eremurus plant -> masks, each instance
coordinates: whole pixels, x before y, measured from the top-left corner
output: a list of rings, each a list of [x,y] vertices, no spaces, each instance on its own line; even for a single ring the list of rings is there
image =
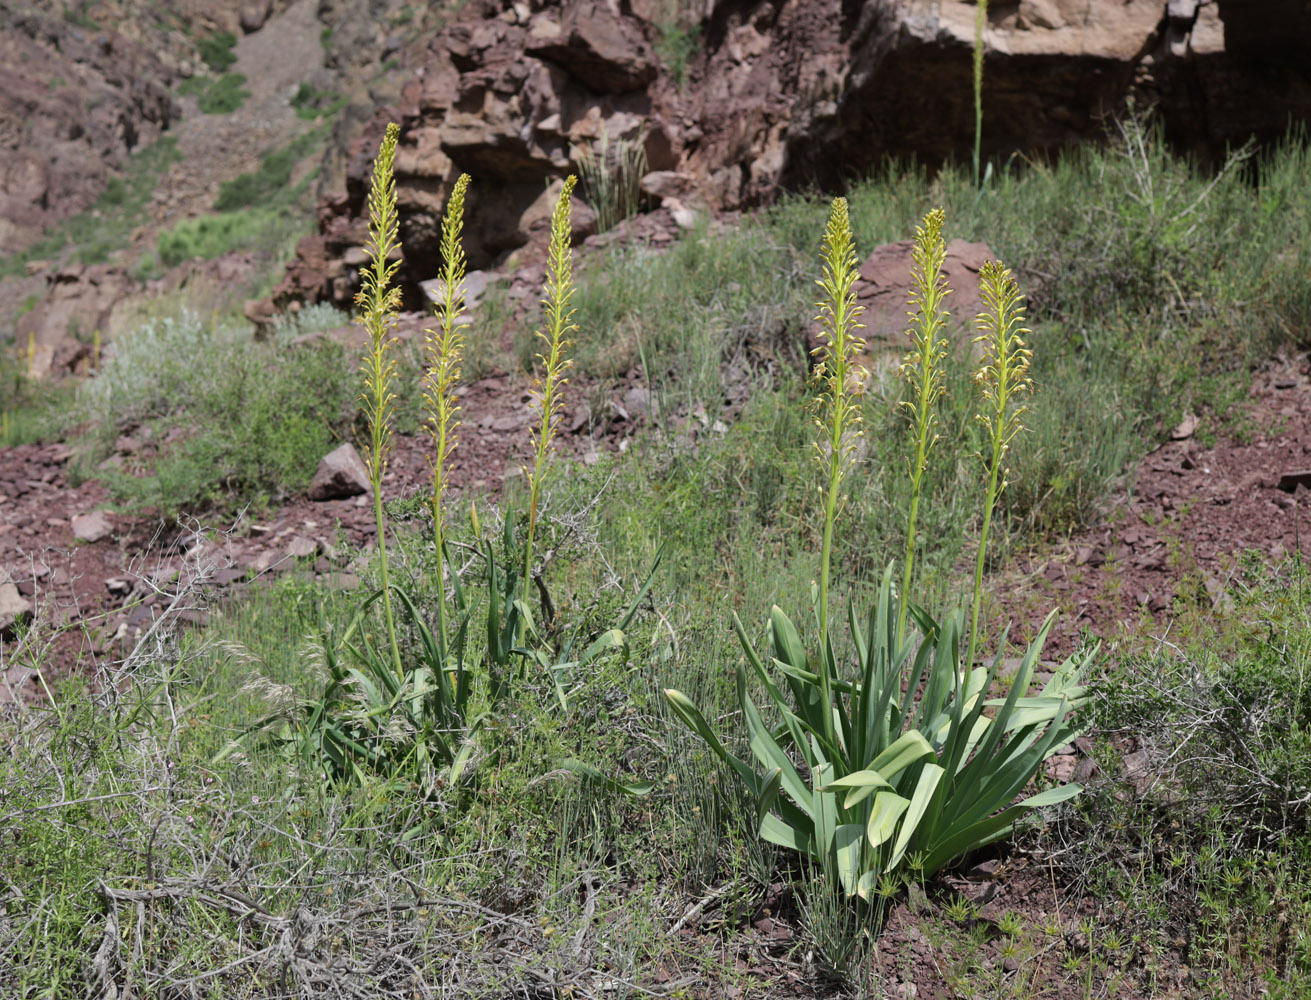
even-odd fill
[[[468,174],[461,174],[448,200],[442,223],[440,249],[443,263],[440,278],[441,295],[436,304],[437,330],[426,331],[425,344],[428,361],[425,382],[424,397],[433,449],[430,459],[433,481],[431,503],[438,574],[438,639],[444,648],[447,639],[446,602],[445,593],[446,549],[444,501],[448,486],[447,465],[456,447],[460,408],[455,390],[459,386],[464,343],[463,320],[466,310],[465,285],[466,260],[461,241],[465,197],[470,181]]]
[[[563,390],[568,381],[567,374],[573,363],[566,353],[570,344],[569,335],[578,329],[573,320],[576,311],[572,302],[575,291],[572,275],[571,224],[571,199],[577,178],[572,175],[565,180],[552,215],[542,304],[545,312],[545,326],[535,334],[544,346],[536,358],[543,368],[534,381],[532,391],[538,410],[538,423],[533,429],[533,466],[528,472],[529,506],[523,577],[525,588],[532,577],[532,559],[541,489],[547,474],[550,446],[557,433],[563,405]]]
[[[400,304],[400,290],[390,285],[400,262],[399,228],[393,167],[400,128],[392,122],[386,130],[374,163],[367,205],[370,219],[369,237],[365,247],[368,263],[361,273],[361,290],[355,298],[360,310],[358,320],[370,338],[363,366],[365,388],[361,397],[370,436],[364,453],[370,479],[376,523],[381,589],[387,635],[396,673],[403,678],[404,670],[397,641],[390,588],[382,498],[382,482],[390,449],[395,400],[393,385],[396,375],[393,332]]]
[[[827,612],[832,523],[841,508],[841,489],[857,403],[843,376],[852,370],[855,335],[854,263],[846,204],[835,201],[823,244],[820,312],[824,333],[819,371],[821,454],[826,459],[825,532],[815,607],[818,650],[809,655],[798,629],[778,606],[771,609],[772,660],[758,655],[740,619],[733,619],[750,671],[736,671],[737,695],[751,753],[761,770],[730,752],[697,707],[681,691],[665,690],[672,711],[738,776],[754,799],[760,837],[808,855],[849,894],[868,899],[913,871],[924,877],[975,848],[1006,835],[1024,812],[1077,795],[1080,785],[1064,785],[1019,798],[1048,755],[1075,735],[1068,714],[1087,699],[1077,679],[1095,650],[1066,659],[1036,697],[1028,692],[1052,618],[1048,618],[1027,649],[1005,699],[988,699],[1002,660],[1004,636],[989,669],[975,668],[971,651],[962,659],[963,615],[959,608],[940,622],[910,601],[918,496],[933,441],[933,410],[942,392],[944,298],[942,212],[930,212],[916,233],[911,355],[906,365],[912,414],[911,503],[902,590],[894,591],[892,565],[884,572],[875,603],[863,625],[851,605],[848,609],[849,642],[834,644]],[[993,436],[984,522],[989,520],[1004,478],[1000,462],[1019,427],[1015,397],[1027,383],[1027,351],[1020,340],[1019,292],[1000,264],[985,271],[983,331],[985,347],[983,420]],[[748,674],[763,692],[777,721],[768,723],[753,699]],[[917,623],[918,641],[906,641],[907,615]],[[970,650],[978,643],[977,624],[970,636]],[[850,647],[850,661],[837,653]]]

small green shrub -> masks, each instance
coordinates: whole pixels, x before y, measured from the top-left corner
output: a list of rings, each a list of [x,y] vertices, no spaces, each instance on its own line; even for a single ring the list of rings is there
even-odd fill
[[[110,487],[119,501],[136,509],[152,508],[167,516],[180,512],[192,513],[242,500],[268,501],[305,486],[320,459],[349,425],[353,411],[349,367],[340,348],[330,343],[297,349],[283,342],[253,343],[247,328],[229,322],[205,323],[195,313],[186,312],[148,322],[116,339],[113,353],[80,390],[74,418],[87,424],[85,468],[101,460],[117,435],[134,426],[150,441],[173,437],[139,475],[108,473]]]
[[[202,39],[196,45],[202,59],[211,70],[216,73],[223,73],[238,60],[234,51],[237,40],[233,34],[226,32],[219,32]]]

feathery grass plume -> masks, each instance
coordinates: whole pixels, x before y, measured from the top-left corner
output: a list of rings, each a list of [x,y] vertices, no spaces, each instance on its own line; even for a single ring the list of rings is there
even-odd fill
[[[824,294],[818,305],[821,343],[814,351],[821,358],[812,375],[819,390],[816,422],[824,438],[814,446],[827,476],[824,529],[820,571],[819,620],[821,631],[828,628],[828,597],[833,526],[842,501],[841,483],[850,466],[854,447],[862,432],[860,398],[867,373],[854,360],[865,345],[856,331],[862,327],[857,318],[863,310],[856,302],[857,263],[846,198],[834,198],[821,247],[821,277],[817,282]],[[830,704],[831,682],[827,668],[821,671],[822,697]],[[831,729],[826,734],[832,742],[834,734]],[[821,661],[827,665],[827,657],[821,654]]]
[[[447,637],[445,606],[445,533],[443,499],[448,486],[447,465],[450,456],[457,446],[460,407],[454,391],[460,382],[464,335],[461,320],[466,311],[465,290],[466,260],[461,241],[465,197],[470,181],[469,175],[461,173],[448,200],[442,223],[440,249],[443,262],[440,277],[444,292],[435,307],[440,329],[425,331],[425,345],[428,357],[424,394],[428,428],[433,440],[434,454],[430,459],[433,477],[432,508],[439,575],[438,608],[439,627],[438,638],[444,647]]]
[[[980,270],[980,293],[985,309],[977,318],[980,334],[974,341],[983,345],[983,362],[973,377],[983,396],[981,411],[975,418],[987,428],[990,452],[980,456],[988,467],[988,484],[984,502],[982,527],[976,563],[967,669],[971,667],[977,643],[985,551],[993,512],[1000,494],[1008,484],[1004,462],[1010,443],[1023,428],[1022,417],[1028,411],[1021,399],[1033,391],[1029,373],[1031,354],[1023,339],[1030,331],[1024,327],[1025,312],[1021,294],[1011,271],[996,261],[987,261]]]
[[[578,178],[572,174],[565,181],[552,216],[543,300],[547,325],[536,333],[545,345],[544,352],[537,356],[543,367],[543,373],[534,380],[532,392],[539,406],[540,422],[534,429],[534,465],[529,474],[530,496],[529,517],[523,576],[525,589],[531,579],[533,547],[541,485],[546,475],[548,450],[556,434],[563,404],[562,391],[567,382],[566,374],[573,362],[564,355],[570,343],[569,334],[579,328],[572,322],[576,311],[572,303],[575,288],[572,277],[571,226],[571,197]]]
[[[400,290],[390,286],[400,262],[394,167],[399,126],[389,122],[374,164],[368,198],[369,238],[365,248],[369,263],[362,271],[362,287],[355,300],[360,309],[357,320],[369,336],[368,352],[362,365],[365,387],[361,399],[368,424],[369,436],[365,457],[373,493],[384,613],[390,647],[398,677],[405,677],[397,641],[392,607],[382,507],[382,479],[386,469],[396,397],[392,391],[396,368],[392,352],[394,341],[392,335],[400,305]]]
[[[945,218],[942,208],[931,210],[916,231],[912,253],[912,282],[909,338],[912,342],[912,351],[907,355],[900,371],[913,387],[913,398],[900,403],[913,413],[914,452],[908,467],[912,486],[897,633],[899,642],[904,640],[906,619],[913,573],[919,504],[928,455],[937,440],[935,406],[944,392],[942,365],[947,353],[947,342],[941,336],[947,314],[941,305],[951,291],[942,272],[947,250],[941,234]]]
[[[26,355],[27,367],[27,373],[29,377],[34,377],[35,373],[35,363],[36,351],[35,334],[34,331],[29,333]]]
[[[973,57],[973,88],[974,94],[975,128],[973,159],[974,185],[977,191],[980,185],[981,140],[982,128],[982,94],[984,51],[984,29],[987,19],[988,0],[977,0]]]

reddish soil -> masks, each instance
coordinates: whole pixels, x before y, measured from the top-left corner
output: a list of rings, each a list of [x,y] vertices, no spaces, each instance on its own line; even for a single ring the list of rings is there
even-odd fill
[[[1212,606],[1221,599],[1241,556],[1250,552],[1273,561],[1295,551],[1311,556],[1311,367],[1305,354],[1292,359],[1274,359],[1254,374],[1246,411],[1179,426],[1174,439],[1160,446],[1139,465],[1132,488],[1117,492],[1098,526],[1074,536],[1056,550],[1039,551],[1022,559],[992,592],[1000,595],[995,617],[1033,626],[1054,606],[1061,610],[1048,650],[1068,653],[1084,630],[1110,640],[1143,630],[1152,635],[1166,627],[1176,606]]]

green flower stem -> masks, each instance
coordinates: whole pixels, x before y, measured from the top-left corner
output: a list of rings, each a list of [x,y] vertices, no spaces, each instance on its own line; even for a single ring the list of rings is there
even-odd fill
[[[911,496],[901,590],[899,594],[897,632],[899,646],[904,643],[910,590],[913,581],[919,509],[928,456],[937,440],[935,406],[944,391],[942,365],[946,355],[946,344],[940,335],[945,321],[943,303],[950,290],[942,273],[947,248],[941,234],[945,218],[942,209],[933,209],[917,228],[912,255],[912,290],[910,303],[914,309],[909,333],[913,347],[901,371],[913,383],[913,400],[902,404],[912,409],[914,428],[914,453],[910,464]]]

